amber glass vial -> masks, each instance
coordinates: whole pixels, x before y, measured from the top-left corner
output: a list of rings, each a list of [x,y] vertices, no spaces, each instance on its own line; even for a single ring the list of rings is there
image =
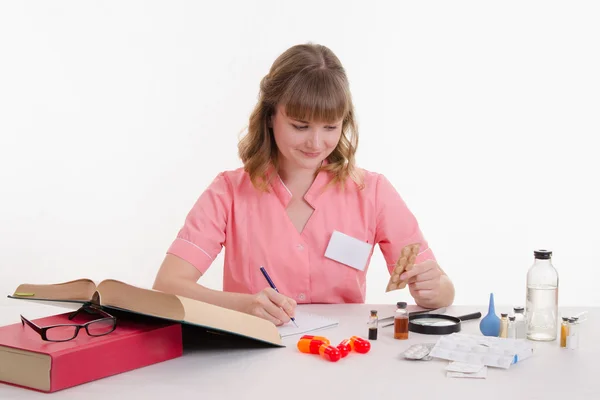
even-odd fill
[[[408,339],[409,333],[409,322],[408,313],[406,309],[407,305],[406,302],[397,302],[397,309],[394,318],[394,338],[397,339],[404,340]]]
[[[394,322],[394,338],[403,340],[408,339],[409,334],[408,325],[408,318],[396,318]]]
[[[568,318],[567,317],[563,317],[562,319],[561,328],[560,343],[560,347],[565,348],[567,347],[567,338],[569,334]]]

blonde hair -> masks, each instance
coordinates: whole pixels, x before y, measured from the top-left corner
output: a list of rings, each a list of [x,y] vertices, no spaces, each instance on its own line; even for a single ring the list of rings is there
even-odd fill
[[[340,183],[343,187],[348,176],[362,188],[362,180],[355,164],[355,155],[358,143],[358,131],[348,80],[340,61],[331,50],[324,46],[309,43],[293,46],[280,55],[273,64],[269,72],[261,81],[260,86],[259,99],[249,119],[248,133],[238,143],[238,153],[254,186],[267,192],[270,178],[269,173],[271,167],[278,169],[278,149],[269,122],[270,117],[274,114],[278,105],[283,105],[286,115],[297,120],[331,122],[343,119],[341,136],[338,144],[317,172],[324,170],[331,172],[333,176],[332,183]]]

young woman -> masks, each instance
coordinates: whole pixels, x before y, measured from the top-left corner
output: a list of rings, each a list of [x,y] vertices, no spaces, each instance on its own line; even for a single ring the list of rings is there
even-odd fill
[[[454,285],[439,266],[420,230],[417,221],[393,186],[383,175],[358,168],[355,164],[358,137],[348,80],[339,59],[325,46],[306,44],[292,47],[277,58],[260,85],[260,98],[250,118],[247,135],[239,142],[239,154],[244,168],[221,172],[201,195],[188,214],[184,224],[168,250],[155,281],[154,288],[259,316],[279,325],[289,322],[298,303],[355,303],[365,301],[366,275],[374,246],[379,245],[391,273],[405,245],[420,244],[414,267],[401,275],[418,305],[432,308],[450,305],[454,297]],[[197,282],[220,252],[225,246],[223,291],[208,289]],[[265,269],[279,291],[271,289],[260,268]]]

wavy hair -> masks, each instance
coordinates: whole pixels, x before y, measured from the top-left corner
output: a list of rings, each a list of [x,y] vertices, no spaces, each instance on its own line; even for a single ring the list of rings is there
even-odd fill
[[[358,143],[358,130],[348,80],[341,62],[331,50],[325,46],[308,43],[294,46],[282,53],[274,62],[269,72],[260,82],[259,99],[250,116],[247,134],[238,143],[238,154],[254,186],[260,190],[268,191],[271,167],[278,171],[278,151],[272,130],[269,126],[269,119],[275,112],[278,105],[283,105],[288,116],[298,120],[328,122],[343,120],[341,137],[335,148],[317,172],[324,170],[331,172],[333,176],[332,184],[339,183],[343,186],[349,176],[362,188],[362,179],[355,164],[355,155]]]

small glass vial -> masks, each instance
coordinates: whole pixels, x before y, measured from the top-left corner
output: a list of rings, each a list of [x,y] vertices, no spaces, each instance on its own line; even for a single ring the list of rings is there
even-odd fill
[[[508,336],[508,315],[505,313],[501,313],[500,328],[499,334],[498,336],[502,338],[507,338]]]
[[[562,317],[561,329],[560,342],[560,347],[562,348],[566,348],[567,346],[567,339],[569,335],[569,321],[568,317]]]
[[[397,309],[394,316],[394,339],[404,340],[408,339],[409,335],[409,319],[407,309],[406,311],[407,303],[405,302],[397,302]]]
[[[516,337],[516,320],[515,316],[511,316],[507,319],[509,319],[508,326],[508,338],[515,339]]]
[[[526,339],[526,317],[524,313],[524,307],[515,307],[513,308],[515,320],[515,338],[520,339]]]
[[[577,349],[579,344],[578,342],[579,338],[578,325],[578,319],[576,318],[569,318],[568,321],[568,326],[567,347],[570,349]]]
[[[369,318],[368,329],[368,339],[371,340],[377,340],[378,332],[378,318],[377,311],[375,310],[371,310],[371,313]]]
[[[551,341],[556,340],[558,329],[558,295],[559,279],[557,271],[554,267],[551,260],[552,252],[545,250],[538,250],[534,252],[534,263],[528,271],[527,276],[526,312],[527,318],[527,338],[531,340],[540,341]]]

